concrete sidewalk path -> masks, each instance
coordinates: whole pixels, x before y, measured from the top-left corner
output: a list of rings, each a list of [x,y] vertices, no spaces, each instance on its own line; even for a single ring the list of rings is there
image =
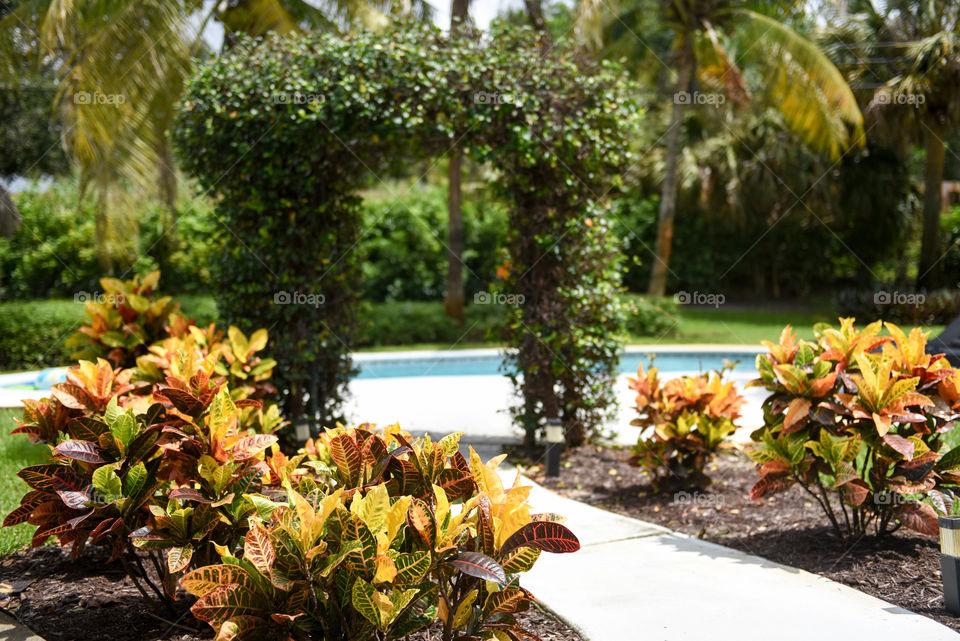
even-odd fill
[[[812,639],[906,638],[927,641],[959,641],[960,635],[936,622],[820,576],[792,568],[565,498],[524,478],[524,484],[534,485],[529,499],[535,512],[557,512],[569,518],[566,524],[581,540],[582,550],[570,555],[544,554],[522,582],[542,604],[559,614],[590,641],[702,641],[707,638],[716,641],[808,641]],[[512,484],[517,474],[515,470],[502,470],[504,484]]]

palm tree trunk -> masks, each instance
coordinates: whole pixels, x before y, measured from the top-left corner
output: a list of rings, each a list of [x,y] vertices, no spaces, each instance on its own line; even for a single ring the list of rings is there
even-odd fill
[[[922,240],[916,288],[933,288],[939,285],[937,264],[940,258],[940,237],[941,189],[943,177],[945,154],[944,138],[946,127],[941,122],[931,121],[927,126],[926,161],[924,175],[924,202]]]
[[[683,114],[687,101],[681,98],[689,89],[694,69],[694,60],[691,52],[684,47],[677,64],[678,76],[676,92],[673,97],[673,103],[670,126],[667,135],[667,143],[663,183],[659,208],[657,240],[648,293],[653,296],[665,296],[678,194],[678,166],[679,156],[682,150],[682,130]]]
[[[158,144],[159,166],[159,186],[160,198],[167,208],[169,216],[169,230],[171,234],[175,233],[177,221],[176,210],[177,189],[178,189],[175,164],[169,140],[163,134]]]
[[[448,236],[447,243],[448,271],[446,283],[445,306],[445,315],[461,324],[464,322],[463,250],[465,245],[463,227],[462,198],[462,150],[456,145],[451,151],[448,172]],[[468,19],[470,0],[453,0],[451,10],[451,18],[450,33],[455,34]]]
[[[446,316],[462,324],[464,320],[464,299],[463,268],[462,257],[464,249],[464,241],[463,218],[461,202],[461,186],[462,174],[461,170],[462,152],[459,148],[454,148],[451,153],[448,171],[449,184],[448,189],[448,240],[447,244],[448,264],[448,271],[446,285],[445,310]]]
[[[548,32],[542,9],[542,4],[540,0],[525,0],[525,6],[532,26],[537,30],[544,33],[548,33]]]

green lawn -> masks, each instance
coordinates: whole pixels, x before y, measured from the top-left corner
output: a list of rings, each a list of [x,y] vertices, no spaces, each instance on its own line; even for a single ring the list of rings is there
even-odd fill
[[[634,336],[630,342],[634,344],[702,344],[707,343],[749,345],[758,345],[762,339],[776,342],[784,326],[790,324],[801,338],[812,339],[812,326],[818,322],[829,322],[837,326],[837,318],[832,310],[825,308],[821,310],[777,311],[710,309],[688,309],[681,309],[676,313],[677,325],[673,335],[660,337]],[[942,330],[944,326],[933,326],[924,329],[931,331],[930,337],[934,336]]]
[[[16,474],[23,467],[44,462],[48,458],[49,448],[43,445],[33,445],[25,435],[12,436],[8,434],[16,427],[15,419],[19,417],[22,412],[12,409],[0,409],[0,514],[4,517],[19,505],[19,500],[29,488]],[[5,555],[28,544],[35,527],[28,524],[22,524],[14,527],[0,528],[0,555]]]

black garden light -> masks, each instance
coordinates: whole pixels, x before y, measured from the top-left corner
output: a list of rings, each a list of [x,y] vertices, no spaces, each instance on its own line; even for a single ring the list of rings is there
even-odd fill
[[[960,516],[940,516],[938,520],[941,551],[941,568],[943,584],[943,600],[945,609],[955,616],[960,616]]]
[[[558,477],[560,472],[560,457],[565,440],[563,431],[562,420],[558,418],[551,418],[547,420],[546,433],[546,476],[551,477]]]

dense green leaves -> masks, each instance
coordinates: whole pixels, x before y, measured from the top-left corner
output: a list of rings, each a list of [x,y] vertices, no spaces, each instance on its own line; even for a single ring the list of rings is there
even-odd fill
[[[218,197],[222,247],[217,267],[219,309],[238,326],[270,326],[287,417],[295,421],[318,415],[321,425],[333,425],[351,368],[348,350],[354,344],[360,283],[357,251],[361,215],[356,191],[413,157],[443,154],[457,139],[476,160],[490,163],[502,173],[496,183],[510,209],[510,259],[496,293],[510,300],[504,325],[505,338],[519,349],[510,365],[527,401],[518,413],[530,431],[545,414],[562,415],[573,443],[578,443],[607,416],[613,404],[612,386],[622,325],[616,295],[618,276],[602,207],[596,202],[618,187],[639,110],[613,68],[590,65],[559,46],[545,53],[531,31],[497,31],[490,42],[465,37],[452,42],[430,27],[398,27],[381,34],[360,33],[344,38],[314,35],[249,42],[200,69],[191,83],[173,133],[186,169]]]

